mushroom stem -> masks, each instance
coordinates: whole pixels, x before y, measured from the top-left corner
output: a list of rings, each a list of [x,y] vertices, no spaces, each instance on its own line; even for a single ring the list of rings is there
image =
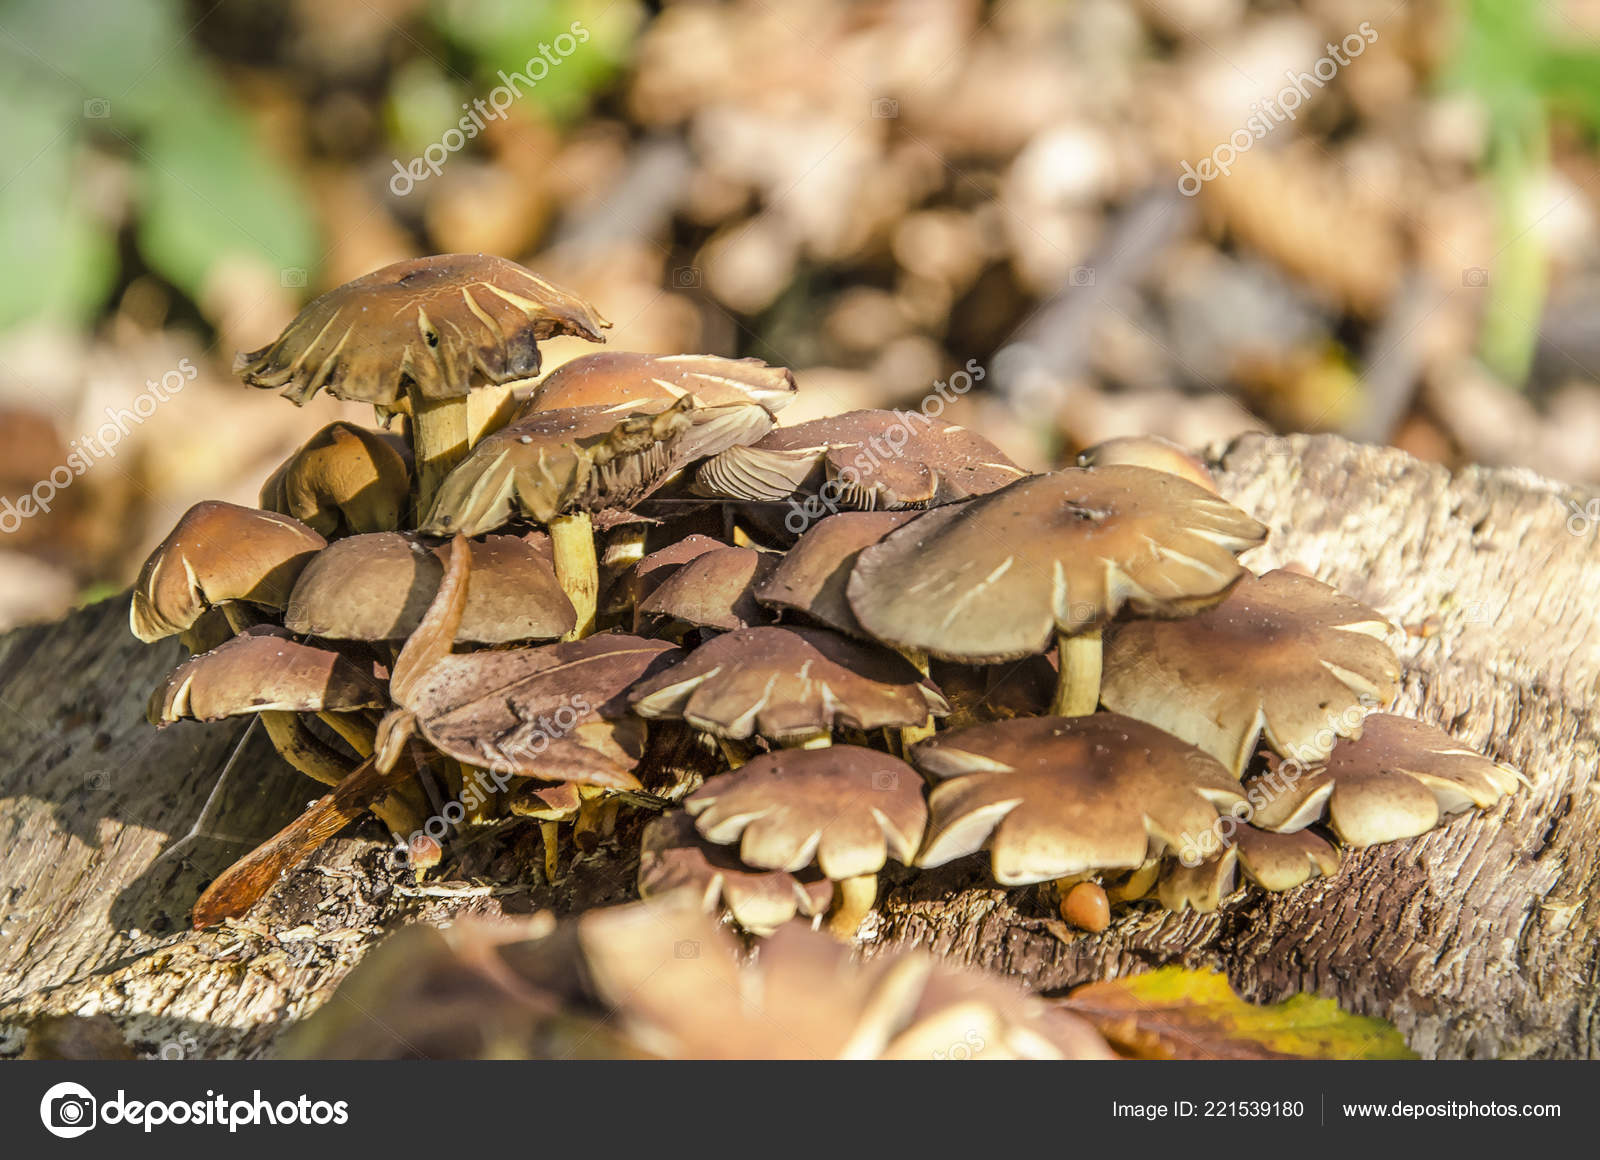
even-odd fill
[[[915,744],[934,735],[936,730],[934,717],[930,713],[920,725],[901,728],[900,733],[901,756],[907,755]],[[925,678],[930,677],[930,664],[928,654],[923,650],[912,647],[903,647],[898,650],[917,670]]]
[[[592,852],[599,844],[601,835],[604,798],[601,794],[583,796],[573,831],[574,844],[585,854]]]
[[[559,862],[559,824],[554,821],[540,821],[539,825],[543,848],[543,865],[547,883],[553,885],[556,879]]]
[[[738,748],[727,739],[717,736],[716,740],[724,758],[727,762],[730,770],[738,769],[744,764],[745,758]]]
[[[260,618],[254,615],[250,609],[238,601],[226,601],[218,606],[232,631],[237,635],[260,623]]]
[[[375,746],[375,732],[373,726],[363,718],[354,714],[326,711],[318,712],[318,717],[346,742],[363,759],[373,754]]]
[[[1071,717],[1091,715],[1099,703],[1102,658],[1101,631],[1097,628],[1074,635],[1058,635],[1059,677],[1052,711],[1055,715]]]
[[[573,605],[576,613],[576,625],[561,639],[574,640],[588,636],[594,629],[598,592],[598,568],[595,550],[592,520],[587,512],[579,511],[556,516],[549,524],[555,573],[559,583]]]
[[[870,913],[876,900],[878,883],[876,874],[871,874],[835,881],[833,900],[828,914],[827,929],[837,937],[846,940],[854,938],[866,916]]]
[[[417,514],[419,521],[429,511],[439,487],[449,472],[465,458],[470,448],[467,399],[463,398],[430,398],[421,394],[414,384],[408,388],[410,419],[407,429],[414,457],[417,493]]]
[[[812,750],[829,748],[832,744],[832,736],[830,732],[820,732],[782,743],[785,748],[794,748]]]
[[[263,727],[277,752],[293,767],[320,783],[336,787],[342,783],[349,772],[348,764],[311,732],[296,713],[276,710],[259,713]],[[403,836],[420,827],[424,816],[405,800],[403,789],[399,785],[371,804],[370,810],[394,832]],[[369,747],[362,757],[371,756],[370,740]],[[340,715],[326,714],[325,719]]]

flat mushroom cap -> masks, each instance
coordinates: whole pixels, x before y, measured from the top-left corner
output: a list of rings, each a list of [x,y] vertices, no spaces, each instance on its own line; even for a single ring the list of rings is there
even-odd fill
[[[621,416],[608,407],[593,407],[525,413],[480,441],[461,464],[451,471],[419,529],[425,533],[478,535],[497,528],[517,516],[546,524],[564,513],[633,507],[693,458],[721,449],[723,433],[694,427],[692,401],[685,399],[658,413]],[[702,445],[701,435],[716,438],[709,449]]]
[[[860,554],[847,585],[848,601],[860,622],[875,638],[950,660],[993,663],[1043,652],[1057,632],[1070,635],[1096,628],[1126,606],[1143,615],[1182,616],[1220,600],[1245,571],[1234,555],[1263,541],[1267,528],[1225,501],[1178,477],[1144,468],[1119,466],[1089,470],[1076,468],[1030,477],[979,499],[930,511]]]
[[[617,588],[622,594],[621,607],[636,607],[646,599],[663,583],[689,562],[703,554],[729,546],[723,542],[703,534],[691,534],[641,558],[618,579]]]
[[[1434,828],[1446,817],[1472,807],[1487,809],[1525,782],[1519,773],[1471,750],[1441,730],[1414,720],[1385,713],[1366,717],[1360,738],[1338,743],[1325,763],[1291,781],[1282,773],[1293,768],[1293,762],[1276,763],[1273,774],[1253,784],[1272,789],[1275,781],[1289,783],[1282,792],[1263,794],[1267,801],[1256,809],[1253,819],[1256,826],[1285,833],[1300,830],[1326,815],[1331,828],[1348,846],[1363,847],[1412,837]]]
[[[443,547],[429,547],[407,533],[383,532],[338,539],[310,561],[294,587],[284,619],[285,627],[299,635],[341,640],[388,641],[404,640],[415,630],[444,577]],[[466,604],[456,638],[462,642],[492,644],[559,638],[575,624],[576,614],[555,576],[547,536],[531,537],[495,536],[470,544],[471,567]]]
[[[760,936],[769,934],[799,914],[809,917],[824,913],[831,903],[832,885],[825,877],[812,874],[807,882],[784,870],[755,869],[743,864],[728,849],[700,838],[692,818],[682,811],[671,811],[648,824],[643,833],[638,876],[639,897],[647,899],[681,890],[696,898],[708,913],[715,913],[723,905],[742,928]]]
[[[846,599],[846,584],[859,553],[916,517],[917,512],[843,512],[818,521],[783,555],[775,571],[755,588],[755,598],[763,605],[801,614],[811,621],[855,637],[867,637]]]
[[[636,607],[635,630],[660,635],[680,635],[684,629],[698,627],[729,631],[769,623],[773,617],[756,601],[754,589],[778,566],[779,555],[746,547],[718,546],[682,564]]]
[[[780,741],[807,737],[843,725],[862,730],[909,727],[948,712],[943,698],[907,660],[882,648],[848,640],[826,630],[769,626],[724,633],[700,645],[681,663],[637,687],[631,695],[633,711],[646,718],[680,717],[695,728],[724,738],[743,739],[755,734]]]
[[[696,474],[694,490],[700,494],[725,499],[773,502],[787,500],[797,494],[828,494],[838,506],[859,511],[929,507],[992,492],[1027,474],[989,441],[961,427],[915,412],[860,410],[775,430],[754,444],[729,448],[702,466]]]
[[[291,517],[216,501],[201,502],[190,509],[144,563],[133,589],[129,620],[134,635],[150,643],[190,628],[208,608],[227,601],[246,601],[276,610],[284,607],[299,573],[326,542],[323,537]]]
[[[782,750],[753,759],[734,771],[711,777],[683,803],[706,840],[727,846],[739,842],[740,859],[749,866],[797,872],[815,863],[825,876],[834,881],[878,873],[889,857],[909,864],[919,846],[927,818],[921,779],[899,759],[874,750],[844,744],[825,748]]]
[[[324,294],[308,304],[275,341],[256,351],[237,355],[233,370],[252,386],[276,389],[299,405],[323,389],[338,398],[389,407],[405,396],[408,381],[426,398],[465,397],[475,385],[499,384],[539,373],[538,342],[564,334],[598,342],[609,323],[586,302],[505,258],[481,254],[446,254],[393,263]]]
[[[575,358],[556,368],[536,387],[523,413],[599,405],[633,411],[663,409],[688,394],[702,408],[754,403],[772,415],[792,403],[796,390],[793,374],[786,368],[770,366],[755,358],[733,359],[707,355],[656,355],[627,352],[603,352]]]
[[[643,750],[640,723],[626,717],[625,693],[681,655],[672,644],[620,634],[600,634],[579,640],[538,647],[447,655],[431,664],[408,688],[405,707],[414,714],[421,734],[440,751],[467,764],[533,777],[623,789],[639,788],[630,771]]]
[[[1265,890],[1279,892],[1295,888],[1316,877],[1330,877],[1338,872],[1341,862],[1338,848],[1308,829],[1290,833],[1274,833],[1249,825],[1241,825],[1232,837],[1240,867],[1247,877]]]
[[[325,537],[394,530],[409,502],[410,474],[404,456],[386,435],[339,420],[317,432],[270,476],[260,491],[261,508],[292,516]]]
[[[1139,466],[1167,472],[1189,480],[1215,494],[1217,490],[1214,479],[1202,460],[1176,443],[1158,436],[1126,436],[1109,439],[1087,449],[1078,455],[1078,465],[1085,468],[1124,465]]]
[[[1337,736],[1358,734],[1364,710],[1391,704],[1397,692],[1399,660],[1382,638],[1393,629],[1379,613],[1310,577],[1279,569],[1258,578],[1246,573],[1221,603],[1184,619],[1127,621],[1114,626],[1105,643],[1101,698],[1108,709],[1148,722],[1200,747],[1239,774],[1248,762],[1262,733],[1273,750],[1309,763],[1325,758]]]
[[[164,724],[187,718],[208,721],[266,711],[310,712],[333,711],[341,712],[385,707],[388,698],[374,677],[338,653],[295,642],[280,628],[260,626],[249,629],[207,653],[196,655],[175,669],[149,699],[148,716],[153,723]]]
[[[1151,726],[1113,713],[1074,718],[1049,717],[1017,719],[939,734],[912,749],[913,764],[941,781],[930,795],[931,823],[917,865],[936,866],[988,848],[995,880],[1007,886],[1047,881],[1095,870],[1136,868],[1166,848],[1176,849],[1210,831],[1220,814],[1245,800],[1240,786],[1215,759]]]
[[[1211,913],[1218,909],[1223,899],[1233,892],[1237,876],[1238,851],[1230,845],[1216,856],[1191,866],[1170,858],[1164,859],[1155,895],[1166,909],[1179,913],[1191,909],[1199,913]]]

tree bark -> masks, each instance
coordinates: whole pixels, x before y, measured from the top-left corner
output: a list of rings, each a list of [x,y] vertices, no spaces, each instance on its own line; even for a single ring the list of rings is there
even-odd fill
[[[996,889],[977,858],[921,874],[888,873],[878,911],[863,928],[867,953],[912,945],[1013,975],[1046,992],[1171,961],[1220,967],[1246,996],[1269,1001],[1305,989],[1393,1021],[1422,1056],[1593,1056],[1600,1045],[1600,898],[1600,794],[1595,793],[1600,662],[1600,530],[1576,518],[1592,496],[1521,471],[1470,469],[1456,476],[1398,452],[1326,437],[1243,437],[1219,456],[1222,493],[1270,525],[1270,542],[1245,559],[1258,572],[1295,560],[1412,631],[1399,646],[1405,671],[1398,712],[1417,715],[1525,773],[1533,783],[1492,812],[1464,816],[1417,840],[1349,854],[1339,875],[1278,896],[1243,887],[1212,915],[1124,911],[1103,935],[1078,935],[1060,923],[1043,891]],[[212,835],[163,856],[189,831],[245,729],[238,725],[149,727],[143,698],[183,655],[176,643],[144,647],[127,632],[125,597],[0,639],[0,874],[0,1054],[19,1054],[28,1026],[47,1014],[108,1015],[138,1051],[222,1056],[264,1055],[287,1024],[323,1004],[342,975],[386,932],[407,921],[442,921],[457,913],[562,912],[631,898],[639,819],[620,826],[616,843],[576,862],[553,890],[543,880],[537,841],[496,832],[459,844],[451,880],[412,888],[388,864],[386,835],[370,820],[326,846],[243,921],[205,932],[187,930],[187,913],[206,882],[251,845],[271,834],[320,791],[281,764],[258,733],[246,740],[213,808]]]

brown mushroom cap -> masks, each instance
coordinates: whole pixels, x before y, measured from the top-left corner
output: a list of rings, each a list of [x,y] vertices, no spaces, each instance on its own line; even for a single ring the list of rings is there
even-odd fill
[[[745,865],[724,847],[701,839],[689,814],[674,810],[646,825],[642,840],[638,878],[639,896],[648,899],[681,890],[695,898],[708,913],[715,913],[723,904],[741,927],[757,935],[768,935],[798,914],[810,917],[827,911],[833,892],[829,880],[813,873],[804,880],[785,870],[755,869]]]
[[[1338,872],[1341,860],[1338,848],[1310,830],[1276,834],[1250,825],[1240,825],[1232,837],[1240,867],[1249,879],[1268,891],[1279,892],[1295,888],[1316,877],[1330,877]]]
[[[164,724],[187,718],[208,721],[266,711],[312,712],[357,710],[383,707],[388,700],[375,678],[336,652],[294,642],[283,630],[268,626],[252,627],[209,652],[194,656],[174,670],[151,696],[147,713],[153,723]]]
[[[1223,899],[1233,892],[1237,877],[1238,851],[1230,845],[1214,857],[1191,866],[1170,858],[1164,859],[1155,894],[1163,906],[1175,912],[1191,909],[1199,913],[1211,913],[1218,909]]]
[[[932,510],[860,554],[847,585],[848,600],[860,623],[876,638],[950,660],[997,662],[1043,652],[1057,633],[1068,635],[1095,629],[1125,605],[1143,615],[1182,616],[1221,599],[1245,571],[1234,555],[1263,541],[1266,528],[1228,503],[1183,479],[1145,468],[1118,466],[1090,470],[1073,468],[1028,478],[973,501]]]
[[[1336,737],[1358,734],[1363,710],[1391,704],[1397,692],[1399,665],[1393,650],[1381,639],[1393,629],[1379,613],[1309,577],[1278,569],[1258,578],[1246,573],[1220,604],[1184,619],[1130,621],[1118,624],[1106,638],[1101,698],[1107,708],[1156,725],[1215,756],[1239,775],[1254,752],[1259,735],[1277,752],[1309,763],[1326,757]]]
[[[769,623],[773,617],[756,601],[755,590],[778,566],[779,555],[745,547],[721,546],[699,554],[681,565],[636,607],[635,630],[655,635],[680,636],[688,629],[698,627],[729,631]]]
[[[916,512],[845,512],[823,519],[808,529],[782,558],[775,571],[755,588],[755,597],[762,605],[803,614],[807,619],[852,636],[867,637],[846,600],[846,582],[860,552],[917,516]]]
[[[1243,791],[1225,768],[1204,753],[1151,726],[1113,713],[1073,718],[1047,717],[1012,720],[942,733],[914,747],[910,758],[919,769],[941,780],[930,796],[932,821],[917,865],[936,866],[987,848],[995,880],[1007,886],[1047,881],[1101,869],[1130,869],[1212,827],[1221,813],[1244,801]]]
[[[1413,837],[1435,827],[1446,817],[1472,807],[1487,809],[1525,782],[1517,772],[1471,750],[1441,730],[1414,720],[1387,714],[1374,714],[1364,720],[1360,738],[1337,743],[1325,764],[1290,779],[1295,763],[1281,762],[1250,786],[1263,803],[1254,811],[1254,825],[1283,833],[1301,830],[1326,814],[1330,827],[1349,846],[1362,847]]]
[[[755,758],[736,770],[710,778],[683,802],[703,837],[721,845],[739,844],[741,861],[751,866],[796,872],[814,864],[832,881],[876,874],[890,857],[908,864],[916,853],[928,817],[920,778],[905,763],[883,752],[854,746],[838,745],[816,750],[783,750]]]
[[[703,464],[696,474],[695,490],[704,495],[743,501],[783,501],[798,493],[812,495],[828,493],[838,507],[855,510],[882,510],[932,506],[994,491],[1027,474],[987,440],[963,428],[916,412],[860,410],[775,430],[753,445],[732,447]]]
[[[948,708],[942,697],[906,659],[878,647],[855,642],[821,629],[767,626],[724,633],[697,647],[683,662],[640,685],[631,696],[634,712],[646,718],[678,717],[700,730],[725,738],[742,739],[756,734],[779,741],[808,737],[841,725],[863,730],[921,725],[930,713],[942,717]]]
[[[729,546],[720,540],[701,534],[690,534],[640,559],[619,578],[617,586],[619,608],[636,607],[682,567],[700,555]]]
[[[443,547],[430,547],[411,535],[387,532],[348,537],[334,542],[310,561],[293,589],[284,619],[285,627],[299,635],[342,640],[392,641],[405,639],[417,628],[443,577]],[[471,570],[466,603],[456,640],[492,644],[559,638],[575,624],[574,608],[555,578],[547,536],[533,535],[527,537],[495,536],[470,544]]]
[[[339,420],[323,428],[272,473],[261,489],[260,504],[263,509],[290,515],[325,537],[394,530],[409,502],[410,476],[405,459],[389,436]]]
[[[471,765],[507,770],[516,775],[622,789],[639,788],[630,771],[643,750],[640,722],[626,718],[625,693],[681,655],[671,644],[620,634],[606,634],[535,648],[446,655],[432,663],[408,685],[405,702],[423,736],[441,752]]]
[[[1176,443],[1158,436],[1145,435],[1112,438],[1087,449],[1078,455],[1078,465],[1085,468],[1121,465],[1139,466],[1167,472],[1184,478],[1215,494],[1217,490],[1214,478],[1202,460]]]
[[[309,303],[274,342],[256,351],[237,355],[233,370],[252,386],[274,388],[299,405],[322,389],[339,398],[389,407],[405,396],[408,380],[427,398],[462,397],[479,384],[499,384],[539,373],[539,342],[562,334],[603,342],[601,331],[611,325],[587,303],[507,259],[485,254],[446,254],[394,263],[332,290]]]
[[[707,355],[656,355],[627,352],[603,352],[575,358],[561,365],[542,380],[524,408],[524,413],[601,405],[633,412],[664,409],[687,395],[692,397],[697,407],[715,407],[754,403],[773,415],[792,402],[796,389],[793,374],[786,368],[770,366],[755,358],[733,359]]]
[[[282,609],[301,570],[326,543],[323,537],[291,517],[216,501],[205,501],[191,508],[145,562],[134,586],[130,614],[131,631],[143,641],[152,642],[189,629],[208,608],[227,601],[245,601],[272,609]]]
[[[709,453],[700,443],[690,415],[691,401],[686,399],[661,412],[620,417],[608,407],[530,412],[481,440],[462,463],[450,472],[420,527],[424,533],[477,535],[495,529],[517,516],[545,524],[566,513],[632,507],[693,458]]]

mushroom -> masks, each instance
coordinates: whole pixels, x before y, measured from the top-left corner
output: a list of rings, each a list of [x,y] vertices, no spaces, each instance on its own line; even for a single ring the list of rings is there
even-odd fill
[[[816,872],[802,872],[800,876],[781,869],[756,869],[745,865],[724,847],[700,838],[691,815],[675,810],[648,823],[643,834],[637,883],[641,898],[649,899],[682,890],[695,897],[708,913],[715,913],[724,905],[737,923],[751,933],[765,937],[799,914],[809,917],[825,913],[833,894],[833,884]]]
[[[358,715],[388,705],[384,691],[373,675],[336,652],[299,643],[278,627],[253,626],[207,653],[196,655],[175,669],[150,697],[146,716],[159,727],[184,719],[212,721],[241,716],[257,716],[277,751],[297,770],[324,784],[338,786],[350,771],[352,765],[309,730],[299,714],[315,714],[350,744],[360,759],[373,753],[373,727]],[[419,818],[420,796],[405,795],[380,800],[373,809],[396,833],[410,833]]]
[[[633,711],[645,718],[675,717],[719,738],[741,740],[758,734],[784,744],[827,745],[834,727],[845,726],[864,731],[920,724],[931,714],[941,716],[949,710],[942,696],[904,659],[876,646],[856,642],[821,629],[769,626],[727,632],[700,645],[682,662],[637,686],[630,695]]]
[[[915,412],[860,410],[775,430],[752,445],[731,447],[705,462],[696,473],[694,490],[703,495],[732,500],[778,502],[800,495],[815,501],[816,510],[802,509],[810,519],[820,518],[824,509],[883,510],[927,507],[994,491],[1027,474],[989,441],[961,427]]]
[[[811,526],[781,558],[776,569],[756,587],[755,597],[762,605],[801,615],[806,620],[857,638],[871,639],[850,609],[845,590],[850,572],[861,551],[876,543],[917,516],[916,511],[892,512],[846,512],[828,517]]]
[[[1272,762],[1267,773],[1249,784],[1253,800],[1260,800],[1252,819],[1256,826],[1280,832],[1297,832],[1323,817],[1342,841],[1355,848],[1414,837],[1439,825],[1443,819],[1469,808],[1487,809],[1526,781],[1521,774],[1466,747],[1441,730],[1418,721],[1385,713],[1366,717],[1359,739],[1339,742],[1323,764],[1308,771],[1294,761]]]
[[[410,474],[404,457],[387,436],[340,420],[323,428],[271,474],[260,491],[261,508],[295,517],[326,538],[397,529],[410,501]]]
[[[1055,637],[1061,656],[1055,712],[1069,716],[1091,713],[1099,700],[1100,629],[1125,605],[1141,615],[1184,616],[1221,600],[1245,571],[1234,555],[1263,541],[1266,528],[1231,505],[1186,480],[1144,467],[1117,466],[1063,471],[1031,477],[971,501],[932,510],[860,553],[847,585],[847,598],[861,625],[877,639],[948,660],[989,664],[1042,652]]]
[[[292,589],[283,624],[294,634],[335,640],[402,641],[413,633],[438,590],[444,571],[443,548],[429,546],[413,535],[384,531],[337,540],[311,559]],[[472,575],[456,640],[492,644],[557,639],[572,629],[577,616],[554,575],[548,538],[537,534],[528,537],[494,536],[469,544]]]
[[[889,857],[908,864],[916,853],[928,817],[920,779],[902,761],[874,750],[844,745],[812,750],[786,750],[756,758],[734,771],[712,777],[683,802],[703,838],[721,845],[739,844],[740,860],[749,866],[797,873],[814,863],[836,888],[828,927],[842,937],[852,937],[876,900],[877,874]]]
[[[1128,465],[1159,470],[1182,477],[1216,494],[1217,488],[1210,471],[1202,460],[1176,443],[1158,436],[1145,435],[1117,437],[1102,442],[1080,453],[1077,458],[1078,466],[1087,468]]]
[[[1390,704],[1397,693],[1398,659],[1382,638],[1393,629],[1380,614],[1317,580],[1282,569],[1258,577],[1244,574],[1222,602],[1195,615],[1175,620],[1138,620],[1119,623],[1107,636],[1101,698],[1107,708],[1155,725],[1203,749],[1241,775],[1261,735],[1275,752],[1309,763],[1325,759],[1336,738],[1358,735],[1365,711]]]
[[[322,389],[343,400],[370,402],[382,412],[407,410],[417,473],[419,511],[425,511],[445,474],[465,456],[471,443],[467,397],[474,388],[530,377],[540,370],[539,342],[564,334],[598,342],[609,323],[586,302],[505,258],[482,254],[444,254],[388,265],[320,296],[305,307],[276,340],[261,349],[237,355],[233,370],[252,386],[276,389],[300,406]]]
[[[141,641],[152,642],[190,629],[208,609],[221,606],[236,630],[247,626],[251,617],[236,605],[243,602],[276,610],[283,608],[299,573],[326,542],[322,536],[291,517],[217,501],[206,501],[191,507],[145,562],[134,585],[130,614],[130,628]]]
[[[1219,853],[1190,865],[1168,857],[1162,865],[1157,893],[1163,905],[1176,912],[1188,908],[1204,914],[1216,910],[1224,897],[1233,892],[1237,870],[1242,870],[1247,878],[1269,892],[1282,892],[1298,887],[1316,877],[1335,875],[1341,863],[1338,849],[1317,834],[1304,830],[1287,834],[1273,833],[1240,821]]]
[[[585,407],[599,405],[626,412],[662,409],[690,395],[698,408],[757,406],[768,415],[765,427],[770,430],[772,417],[792,402],[796,391],[794,376],[787,368],[770,366],[755,358],[732,359],[708,355],[661,355],[607,351],[580,357],[562,364],[541,381],[525,405],[524,413]],[[760,423],[754,415],[739,421]]]
[[[1215,759],[1153,727],[1116,714],[1100,713],[1091,716],[1017,719],[941,733],[917,746],[910,756],[917,768],[939,780],[930,796],[930,826],[916,865],[933,867],[987,849],[994,879],[1006,887],[1053,881],[1069,888],[1099,872],[1140,869],[1167,850],[1179,848],[1184,836],[1208,832],[1221,814],[1245,802],[1243,789]]]
[[[781,558],[776,554],[745,547],[718,546],[681,564],[635,608],[634,630],[654,635],[681,638],[689,629],[700,628],[728,631],[769,623],[772,618],[756,600],[755,589],[773,572]]]
[[[643,556],[620,574],[608,593],[607,615],[631,620],[634,610],[662,584],[686,564],[702,554],[729,546],[720,540],[707,535],[695,533],[685,536],[656,551]]]
[[[704,446],[692,419],[693,399],[686,397],[660,412],[620,417],[606,406],[530,412],[482,440],[446,481],[420,526],[423,533],[478,535],[496,529],[518,515],[547,525],[551,534],[556,573],[579,615],[573,636],[586,635],[593,627],[598,591],[598,572],[591,514],[632,507],[688,462],[723,446],[719,441]]]

